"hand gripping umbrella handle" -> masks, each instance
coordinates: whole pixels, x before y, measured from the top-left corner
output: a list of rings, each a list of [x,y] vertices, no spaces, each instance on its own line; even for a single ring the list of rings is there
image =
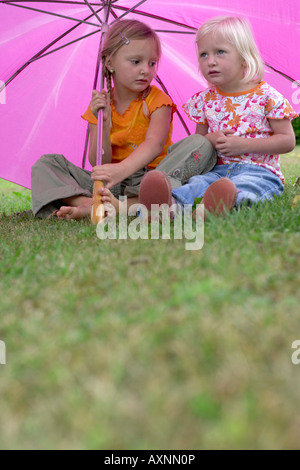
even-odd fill
[[[91,216],[91,222],[96,225],[104,220],[105,216],[105,211],[104,206],[101,195],[99,193],[100,188],[104,187],[104,183],[101,181],[95,181],[93,187],[93,202]],[[98,167],[102,164],[103,142],[103,110],[101,109],[98,114],[97,133],[97,156],[96,163]],[[100,78],[100,92],[102,92],[104,85],[104,80],[103,65],[101,57],[102,56],[102,52],[104,36],[107,31],[107,25],[103,23],[102,28],[99,51],[99,66],[98,75]]]

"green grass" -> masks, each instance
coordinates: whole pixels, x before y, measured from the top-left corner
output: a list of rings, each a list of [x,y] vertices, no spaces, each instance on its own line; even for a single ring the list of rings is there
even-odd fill
[[[300,204],[292,211],[292,201],[298,190],[293,185],[300,174],[300,157],[282,157],[282,165],[286,178],[286,190],[282,198],[270,203],[232,213],[224,219],[212,218],[205,224],[205,244],[201,251],[185,251],[185,240],[99,240],[89,221],[68,223],[55,220],[36,220],[29,214],[17,215],[13,213],[30,209],[30,192],[4,182],[0,183],[1,204],[0,275],[0,339],[6,342],[7,364],[0,367],[0,449],[209,449],[299,449],[300,366],[291,364],[292,342],[300,337],[299,319],[300,281]]]
[[[0,205],[0,218],[2,214],[10,215],[16,212],[21,212],[31,209],[31,191],[22,187],[1,179],[0,180],[0,198],[1,196]]]

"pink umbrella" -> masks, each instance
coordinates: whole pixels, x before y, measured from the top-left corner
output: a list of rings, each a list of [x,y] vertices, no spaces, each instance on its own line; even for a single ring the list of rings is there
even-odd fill
[[[104,10],[109,9],[108,24],[125,15],[144,21],[159,32],[163,47],[163,56],[158,73],[160,86],[166,89],[178,106],[181,116],[175,116],[173,140],[177,141],[194,131],[194,125],[181,111],[182,104],[196,92],[205,88],[206,84],[198,72],[195,44],[195,33],[202,23],[212,17],[222,15],[240,15],[248,17],[252,24],[255,36],[266,65],[265,79],[288,99],[296,111],[300,112],[300,88],[296,80],[300,80],[300,63],[297,57],[300,40],[300,23],[299,0],[251,0],[247,2],[243,0],[210,0],[205,2],[198,0],[107,0],[39,1],[5,0],[0,2],[0,154],[0,177],[29,188],[31,167],[40,156],[47,153],[59,153],[81,167],[85,150],[87,126],[81,117],[89,104],[95,80],[95,74]]]

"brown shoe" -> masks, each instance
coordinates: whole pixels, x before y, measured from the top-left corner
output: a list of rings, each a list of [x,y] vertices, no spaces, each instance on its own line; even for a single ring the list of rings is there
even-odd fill
[[[204,194],[203,201],[205,207],[205,211],[219,215],[224,215],[227,211],[231,211],[234,206],[236,202],[237,194],[237,188],[235,184],[228,178],[220,178],[220,179],[211,184],[208,188]]]
[[[152,170],[145,175],[142,180],[140,185],[139,196],[139,202],[143,205],[151,212],[151,205],[155,204],[159,205],[166,204],[171,207],[172,203],[172,191],[171,186],[169,180],[167,176],[164,172],[156,170]]]

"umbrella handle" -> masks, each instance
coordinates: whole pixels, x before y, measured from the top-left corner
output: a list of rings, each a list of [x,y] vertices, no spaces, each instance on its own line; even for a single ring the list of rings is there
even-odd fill
[[[93,202],[91,216],[91,221],[93,225],[97,225],[98,223],[102,223],[105,217],[105,210],[101,195],[99,193],[100,188],[101,188],[105,187],[102,181],[95,181],[93,187]]]
[[[100,188],[104,187],[103,181],[95,181],[93,187],[93,202],[91,216],[91,222],[95,225],[102,223],[105,217],[105,211],[104,206],[101,195],[99,193]],[[103,110],[101,109],[98,114],[97,133],[97,152],[96,161],[98,167],[102,164],[103,142]],[[101,56],[103,45],[104,37],[108,29],[107,23],[102,25],[102,29],[98,57],[99,62],[98,65],[98,75],[100,79],[100,91],[101,93],[104,86],[104,74],[103,65],[102,61]]]
[[[101,181],[95,181],[93,187],[93,202],[91,216],[91,221],[93,225],[97,225],[98,223],[102,223],[105,217],[105,211],[104,206],[101,195],[99,193],[100,188],[104,187],[104,183]],[[97,152],[97,165],[101,166],[102,162],[103,142],[102,138],[103,128],[103,112],[101,109],[98,114],[98,136],[97,141],[98,139]]]

